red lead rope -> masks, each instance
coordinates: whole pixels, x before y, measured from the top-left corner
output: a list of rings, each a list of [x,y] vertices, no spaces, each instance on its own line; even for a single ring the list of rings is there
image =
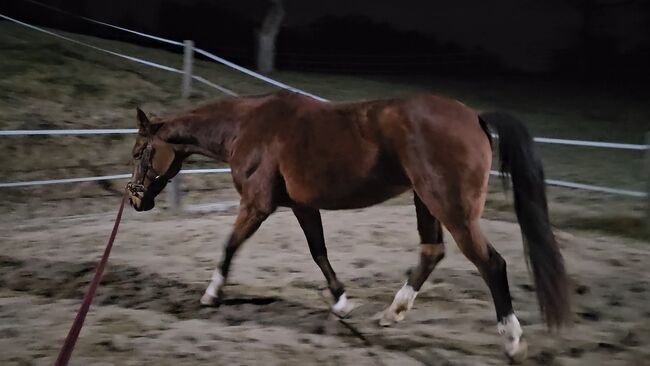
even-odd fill
[[[116,236],[121,219],[126,197],[126,194],[123,194],[122,198],[113,229],[102,257],[98,265],[94,276],[83,299],[81,306],[71,327],[54,365],[57,366],[67,366],[82,327],[86,316],[98,286],[101,280],[103,272],[106,266],[111,249]]]

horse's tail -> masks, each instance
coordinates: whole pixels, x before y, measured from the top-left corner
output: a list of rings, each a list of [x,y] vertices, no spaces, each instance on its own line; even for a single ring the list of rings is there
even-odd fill
[[[570,316],[570,299],[567,276],[561,254],[549,221],[542,162],[539,154],[535,148],[534,142],[527,129],[520,121],[505,113],[495,112],[493,113],[482,113],[479,118],[482,127],[489,133],[485,126],[486,122],[495,129],[498,135],[500,169],[506,188],[505,174],[509,173],[512,181],[516,214],[522,231],[525,251],[528,255],[529,265],[532,269],[539,306],[547,325],[553,329],[568,323]]]

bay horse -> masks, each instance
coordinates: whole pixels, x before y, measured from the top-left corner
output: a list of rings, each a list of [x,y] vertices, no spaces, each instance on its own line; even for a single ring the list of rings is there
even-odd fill
[[[150,120],[142,110],[137,109],[138,135],[132,151],[134,171],[127,188],[130,203],[136,211],[153,209],[155,198],[179,171],[184,159],[195,153],[230,164],[234,185],[240,195],[240,206],[232,232],[225,246],[222,259],[200,301],[205,305],[218,305],[223,297],[223,288],[237,250],[279,206],[291,208],[304,232],[313,259],[322,271],[334,300],[332,312],[343,318],[353,307],[328,259],[319,209],[334,210],[362,208],[379,203],[409,190],[413,191],[420,243],[419,261],[382,316],[380,325],[388,326],[403,319],[412,306],[418,292],[445,252],[442,227],[448,230],[464,255],[475,265],[489,288],[495,305],[498,333],[503,336],[505,354],[514,362],[524,359],[528,348],[513,310],[504,260],[480,230],[479,219],[483,212],[492,161],[492,140],[488,124],[497,132],[502,177],[511,176],[515,207],[542,315],[549,328],[557,328],[567,323],[570,317],[568,282],[563,260],[549,222],[542,163],[531,136],[522,123],[505,113],[479,113],[457,101],[434,95],[421,95],[408,98],[347,103],[322,102],[300,94],[283,91],[260,96],[231,98],[213,102],[177,116]]]

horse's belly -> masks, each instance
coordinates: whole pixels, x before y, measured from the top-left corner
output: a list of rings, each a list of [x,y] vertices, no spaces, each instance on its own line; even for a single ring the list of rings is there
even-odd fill
[[[291,200],[298,204],[316,208],[333,210],[361,208],[380,203],[404,192],[410,188],[409,180],[399,171],[389,169],[366,176],[330,174],[299,182],[287,181],[287,192]]]
[[[350,192],[350,194],[330,199],[324,199],[320,202],[316,202],[318,208],[333,210],[352,209],[361,208],[371,206],[385,201],[407,191],[410,187],[407,185],[383,185],[379,186],[375,185],[369,185],[356,191]]]

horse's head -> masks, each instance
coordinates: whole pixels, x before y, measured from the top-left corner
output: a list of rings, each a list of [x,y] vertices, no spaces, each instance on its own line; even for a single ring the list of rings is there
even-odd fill
[[[177,156],[172,144],[165,142],[156,134],[162,124],[158,123],[151,123],[144,112],[138,108],[137,113],[138,126],[139,130],[135,144],[132,150],[132,156],[134,168],[131,180],[127,185],[130,205],[137,211],[146,211],[152,209],[155,204],[154,199],[163,189],[171,178],[179,172],[181,165],[181,160]]]

